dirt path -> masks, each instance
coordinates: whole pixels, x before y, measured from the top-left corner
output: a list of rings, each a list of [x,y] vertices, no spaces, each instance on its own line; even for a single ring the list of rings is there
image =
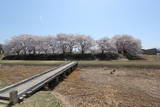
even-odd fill
[[[114,72],[113,73],[113,69],[107,68],[96,68],[94,69],[90,68],[86,68],[84,69],[79,69],[75,72],[74,72],[66,79],[61,83],[53,90],[53,94],[56,93],[54,92],[59,93],[61,97],[58,97],[61,99],[72,105],[74,107],[134,107],[143,107],[141,106],[148,107],[159,107],[160,105],[160,70],[148,69],[118,69]]]

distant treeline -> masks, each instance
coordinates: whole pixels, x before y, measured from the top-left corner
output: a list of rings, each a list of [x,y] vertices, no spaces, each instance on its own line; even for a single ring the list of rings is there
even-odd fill
[[[22,55],[9,55],[4,57],[3,60],[114,60],[119,58],[119,55],[117,53],[113,53],[109,52],[108,53],[102,54],[72,54],[68,53],[64,54],[38,54]]]
[[[160,53],[160,49],[152,48],[154,49],[142,49],[142,54],[149,55],[158,55],[156,54]]]
[[[117,59],[119,55],[126,57],[129,59],[134,59],[136,55],[141,53],[141,41],[129,35],[115,35],[113,38],[103,37],[97,40],[93,39],[92,37],[88,35],[78,34],[61,34],[46,36],[36,36],[24,34],[25,35],[21,35],[15,36],[3,44],[2,49],[6,57],[3,59],[14,60],[66,60],[64,59],[72,60],[106,60]]]
[[[3,44],[3,49],[5,54],[8,55],[21,55],[40,54],[60,54],[71,53],[69,54],[76,53],[82,54],[95,53],[99,53],[104,54],[108,52],[112,52],[124,55],[128,54],[135,55],[136,55],[141,52],[141,41],[129,35],[117,35],[111,38],[105,37],[103,37],[97,40],[93,39],[92,37],[88,35],[78,34],[61,34],[46,36],[37,36],[29,35],[25,34],[27,35],[21,35],[15,36],[8,41]]]

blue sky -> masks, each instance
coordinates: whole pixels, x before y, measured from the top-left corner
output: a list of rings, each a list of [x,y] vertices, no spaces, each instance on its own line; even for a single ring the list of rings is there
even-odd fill
[[[111,37],[117,34],[128,34],[132,35],[137,38],[142,40],[143,48],[154,48],[152,47],[160,48],[160,0],[0,0],[0,43],[4,43],[5,41],[10,39],[12,36],[22,34],[45,35],[55,34],[60,33],[80,33],[89,35],[96,39],[106,36]]]

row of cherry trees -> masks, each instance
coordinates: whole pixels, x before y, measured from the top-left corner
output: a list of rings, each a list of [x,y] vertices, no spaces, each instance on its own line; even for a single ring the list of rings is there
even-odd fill
[[[45,54],[64,53],[62,54],[69,53],[82,53],[80,54],[89,53],[100,53],[104,54],[106,52],[112,52],[124,54],[125,53],[129,53],[135,55],[140,52],[141,48],[141,41],[132,37],[133,36],[125,35],[117,35],[110,39],[111,38],[105,37],[98,39],[100,40],[95,40],[89,36],[88,35],[78,34],[58,34],[55,36],[40,36],[26,35],[27,34],[23,35],[15,36],[13,38],[5,43],[3,47],[5,54],[18,54],[16,55],[23,54]]]

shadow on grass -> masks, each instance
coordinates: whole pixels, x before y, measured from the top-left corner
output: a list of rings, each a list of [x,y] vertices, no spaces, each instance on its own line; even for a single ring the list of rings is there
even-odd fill
[[[0,106],[5,107],[12,107],[13,105],[8,101],[0,101]]]

